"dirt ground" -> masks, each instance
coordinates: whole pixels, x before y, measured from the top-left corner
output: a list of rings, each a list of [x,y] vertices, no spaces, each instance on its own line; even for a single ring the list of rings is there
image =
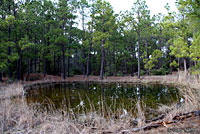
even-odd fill
[[[62,77],[59,76],[47,75],[45,77],[41,74],[31,74],[27,77],[24,77],[24,79],[20,81],[19,82],[23,84],[39,83],[44,82],[60,82],[74,82],[78,81],[82,82],[86,81],[103,82],[128,82],[132,83],[137,82],[141,82],[145,83],[152,82],[170,83],[173,83],[177,81],[177,75],[175,74],[163,76],[141,76],[139,80],[136,76],[119,76],[121,77],[114,76],[104,77],[104,78],[102,81],[99,76],[89,76],[89,77],[81,75],[76,75],[72,77],[66,77],[65,81]],[[4,85],[9,82],[8,81],[7,78],[3,78],[4,82],[0,83],[0,85]]]

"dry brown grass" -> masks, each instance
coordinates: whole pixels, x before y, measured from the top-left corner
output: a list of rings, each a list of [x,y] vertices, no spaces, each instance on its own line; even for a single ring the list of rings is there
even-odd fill
[[[16,84],[12,84],[7,86],[2,86],[0,89],[0,99],[4,99],[13,98],[19,96],[23,96],[23,88],[22,84],[18,83],[14,83]]]
[[[49,113],[44,111],[37,111],[35,108],[38,106],[33,106],[31,107],[27,105],[24,99],[16,99],[14,103],[12,100],[6,99],[6,100],[0,102],[0,129],[2,134],[18,133],[19,134],[25,133],[34,134],[38,133],[41,134],[71,134],[75,133],[82,134],[96,133],[111,132],[116,133],[128,127],[129,127],[129,120],[126,119],[128,118],[123,118],[119,120],[114,119],[110,118],[105,118],[97,114],[93,113],[89,113],[82,115],[78,116],[78,118],[74,119],[70,116],[67,114],[63,114],[63,111],[57,111]]]
[[[174,104],[169,106],[165,105],[162,105],[158,108],[158,112],[166,114],[166,116],[164,120],[167,121],[171,121],[173,117],[182,113],[186,113],[198,110],[200,110],[200,90],[191,88],[189,87],[181,87],[183,88],[179,88],[180,96],[182,96],[183,102]]]
[[[12,98],[12,96],[17,96],[21,94],[22,96],[22,86],[19,84],[15,84],[10,86],[5,89],[2,89],[2,94],[3,98],[0,102],[0,133],[5,134],[22,134],[26,133],[33,134],[71,134],[76,133],[81,134],[98,133],[109,132],[118,133],[122,130],[130,126],[130,120],[129,122],[130,117],[127,116],[119,119],[113,118],[115,117],[104,118],[102,114],[98,114],[98,112],[89,112],[85,114],[75,115],[72,110],[71,113],[67,113],[67,112],[63,110],[59,110],[52,112],[48,112],[45,110],[38,110],[40,106],[36,104],[32,106],[28,105],[23,97],[19,97]],[[51,108],[54,108],[53,104],[48,106]]]
[[[44,110],[38,110],[39,105],[28,106],[25,99],[23,97],[17,98],[18,97],[13,98],[14,96],[18,96],[23,95],[23,89],[21,84],[13,84],[0,90],[0,98],[4,98],[0,100],[0,133],[5,134],[75,134],[106,133],[133,133],[132,128],[145,126],[145,118],[144,114],[145,106],[139,101],[137,102],[136,109],[138,113],[136,117],[130,116],[132,114],[127,114],[126,116],[117,119],[113,116],[109,116],[109,118],[105,118],[102,114],[99,114],[91,104],[92,111],[88,111],[84,113],[86,114],[75,115],[72,110],[71,113],[61,110],[52,112],[48,112]],[[182,103],[179,107],[175,104],[171,106],[162,106],[157,110],[161,113],[165,113],[166,117],[162,120],[169,121],[176,115],[180,113],[184,113],[200,109],[200,91],[196,89],[191,88],[191,84],[187,83],[185,88],[181,88],[179,89],[186,103]],[[144,132],[137,132],[140,133],[168,133],[166,128],[162,128]],[[199,85],[198,83],[193,82],[192,85]],[[166,75],[163,80],[169,79]],[[55,106],[51,105],[49,107],[53,108]],[[179,81],[179,85],[182,81]],[[137,124],[135,122],[137,118]],[[156,78],[156,80],[160,78]]]

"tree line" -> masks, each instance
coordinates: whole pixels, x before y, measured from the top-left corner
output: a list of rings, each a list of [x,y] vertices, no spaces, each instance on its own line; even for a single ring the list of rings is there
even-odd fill
[[[160,14],[151,16],[150,11],[147,6],[145,0],[134,0],[132,10],[115,14],[112,5],[108,2],[104,0],[60,0],[56,1],[46,0],[0,0],[0,79],[2,82],[2,76],[19,80],[23,79],[24,74],[39,73],[43,73],[43,75],[60,75],[64,78],[81,74],[85,76],[94,75],[99,75],[101,79],[105,76],[137,75],[138,79],[142,75],[147,74],[151,74],[155,75],[160,74],[164,75],[183,68],[186,74],[189,69],[192,74],[198,75],[200,72],[200,11],[199,12],[200,2],[196,0],[179,0],[176,2],[179,13],[171,12],[168,4],[164,7],[169,11],[167,15]]]

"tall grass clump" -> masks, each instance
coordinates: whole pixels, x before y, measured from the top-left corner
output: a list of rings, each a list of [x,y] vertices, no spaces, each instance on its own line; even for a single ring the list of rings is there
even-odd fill
[[[57,110],[51,100],[47,99],[44,103],[48,104],[48,108],[42,108],[42,104],[28,104],[25,97],[23,97],[23,87],[19,84],[11,85],[4,89],[1,89],[2,94],[5,98],[0,101],[0,133],[5,134],[9,134],[13,133],[21,134],[25,133],[34,134],[38,133],[41,134],[71,134],[75,133],[79,134],[100,133],[119,133],[126,128],[133,127],[133,122],[136,118],[132,115],[131,111],[138,111],[138,113],[142,113],[142,109],[140,109],[140,103],[136,104],[139,106],[137,108],[133,107],[129,112],[123,106],[119,109],[113,112],[113,109],[111,109],[111,105],[115,105],[116,105],[115,100],[109,105],[104,102],[102,97],[100,97],[100,104],[98,108],[94,106],[93,101],[88,99],[90,108],[86,108],[82,105],[76,109],[65,107],[66,103],[63,101],[63,108]],[[145,120],[141,117],[145,114],[139,115],[137,119]],[[74,112],[79,108],[79,113]],[[19,97],[17,96],[22,95]]]

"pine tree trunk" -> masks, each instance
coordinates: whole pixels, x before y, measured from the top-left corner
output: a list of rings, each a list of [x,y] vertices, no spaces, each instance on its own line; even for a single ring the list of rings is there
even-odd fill
[[[127,63],[126,57],[124,60],[124,67],[126,75],[128,74]]]
[[[37,58],[35,58],[34,61],[34,73],[37,73]]]
[[[90,44],[89,42],[90,45],[88,54],[87,63],[87,69],[86,76],[88,77],[90,73],[89,66],[90,68],[90,59],[91,55],[92,43],[92,35],[90,38]]]
[[[23,76],[22,72],[23,74],[22,69],[22,56],[20,54],[20,64],[19,69],[20,73],[19,71],[20,79],[22,79],[22,74]]]
[[[113,75],[112,74],[112,73],[111,68],[112,70],[111,66],[112,62],[111,57],[112,59],[111,54],[111,52],[109,50],[109,76]]]
[[[51,61],[50,60],[46,60],[46,70],[47,74],[51,74]],[[47,37],[47,47],[50,46],[50,39],[51,38]],[[47,34],[50,30],[50,25],[48,23],[47,30]],[[48,54],[51,52],[48,50],[47,53]]]
[[[138,80],[140,77],[140,32],[138,30]]]
[[[184,59],[184,74],[185,80],[187,77],[187,62],[185,57]]]
[[[162,51],[162,28],[160,26],[160,33],[159,46],[159,50]],[[162,59],[160,58],[158,58],[158,68],[161,68],[162,66]]]
[[[82,14],[83,12],[82,17],[82,28],[83,32],[82,39],[83,43],[85,40],[85,19],[84,12],[84,8],[82,8]],[[87,75],[86,74],[86,67],[85,58],[86,58],[85,54],[85,50],[84,47],[82,52],[83,54],[83,62],[82,66],[83,76]]]
[[[38,73],[42,72],[41,71],[41,60],[39,56],[38,70]]]
[[[197,69],[197,61],[194,62],[195,70]],[[196,74],[195,75],[196,80],[200,77],[198,76],[200,75]]]
[[[68,72],[67,77],[70,77],[70,62],[71,58],[70,53],[70,46],[68,49],[69,54],[68,59],[68,65],[67,70],[68,68],[67,72],[67,74]],[[71,44],[71,43],[70,42],[70,44]]]
[[[8,70],[9,78],[10,80],[12,76],[11,67],[11,62],[9,58],[8,60]],[[8,56],[12,55],[11,54],[11,47],[9,45],[8,50]]]
[[[138,38],[138,79],[140,79],[140,30],[139,25],[137,30]],[[140,14],[138,10],[138,22],[140,25]]]
[[[8,70],[9,78],[10,80],[12,76],[11,67],[11,62],[9,58],[8,60]],[[9,24],[8,31],[8,40],[11,41],[11,28]],[[9,0],[8,11],[9,9],[9,15],[11,15],[11,4]],[[8,56],[12,55],[11,54],[11,48],[9,45],[8,50]]]
[[[20,57],[17,62],[17,80],[20,80],[21,78],[21,54]]]
[[[56,75],[56,57],[54,53],[53,64],[53,68],[54,72],[53,70],[54,73],[52,74]]]
[[[132,61],[135,59],[135,47],[133,47],[133,44],[131,40],[129,41],[130,43],[130,51],[132,52],[129,60]],[[134,64],[135,63],[131,62],[131,75],[134,76]]]
[[[104,67],[104,57],[105,53],[104,46],[104,40],[102,40],[101,53],[101,65],[100,74],[100,78],[103,79]]]
[[[86,56],[85,57],[85,52],[84,47],[82,52],[83,54],[83,58],[82,69],[82,73],[84,77],[86,74],[86,64],[84,60],[85,60]]]
[[[34,73],[37,73],[37,60],[38,60],[36,56],[34,59]],[[34,32],[34,43],[37,44],[36,32],[35,34]],[[37,55],[37,49],[34,49],[34,55]]]
[[[45,54],[42,56],[44,56],[43,59],[43,75],[46,76],[46,63]]]
[[[33,61],[34,60],[30,59],[30,73],[33,73]]]
[[[65,47],[63,45],[62,49],[62,53],[63,65],[63,79],[67,78],[66,77],[66,70],[65,57]]]
[[[2,77],[2,73],[0,71],[0,82],[3,82]]]
[[[178,58],[178,69],[177,80],[179,80],[180,70],[180,58]]]
[[[59,72],[57,72],[60,76],[60,68],[61,64],[60,55],[57,60],[57,65],[58,63],[57,70]]]
[[[134,66],[133,62],[131,62],[131,74],[134,75]],[[132,57],[131,60],[131,61],[133,61]]]
[[[19,67],[19,60],[21,59],[18,59],[17,62],[17,80],[20,80]]]
[[[145,43],[146,55],[145,54],[146,62],[145,64],[149,63],[148,62],[148,45],[147,40],[146,38]],[[146,70],[146,74],[149,75],[149,73],[147,72],[149,72],[147,68]]]
[[[71,34],[72,26],[72,19],[70,23],[70,27],[69,40],[68,53],[68,62],[67,60],[68,65],[66,66],[68,66],[67,71],[67,77],[70,77],[70,69],[71,55],[71,51],[70,53],[72,42],[72,32]]]
[[[103,79],[104,69],[104,62],[105,52],[104,48],[105,40],[103,39],[101,39],[101,62],[100,75],[100,79]],[[102,17],[103,26],[102,27],[102,32],[105,33],[104,22],[105,24],[104,17]],[[104,14],[104,9],[103,11],[103,16]]]
[[[27,73],[29,77],[30,74],[30,62],[28,58],[28,64],[27,62],[28,66],[28,72]]]
[[[46,49],[45,51],[46,44],[45,35],[44,37],[45,33],[45,23],[43,22],[44,23],[43,26],[43,44],[44,48],[43,52],[44,50],[43,55],[43,72],[44,78],[46,75],[46,57],[45,59],[46,53]],[[43,13],[43,15],[44,15],[44,14]]]

